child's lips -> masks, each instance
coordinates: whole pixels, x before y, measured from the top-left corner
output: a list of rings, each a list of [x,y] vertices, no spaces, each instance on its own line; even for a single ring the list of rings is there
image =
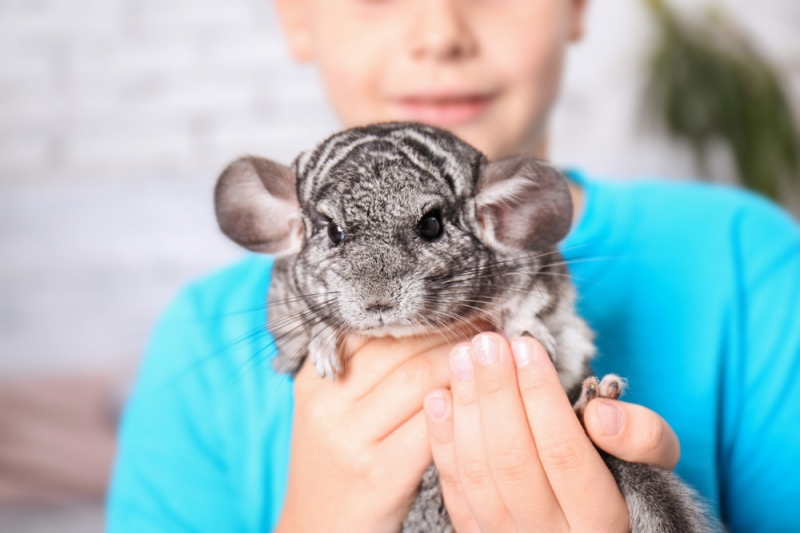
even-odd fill
[[[458,96],[417,96],[403,97],[393,100],[394,106],[404,120],[424,123],[443,127],[459,125],[473,120],[482,115],[494,99],[495,95],[460,95]]]

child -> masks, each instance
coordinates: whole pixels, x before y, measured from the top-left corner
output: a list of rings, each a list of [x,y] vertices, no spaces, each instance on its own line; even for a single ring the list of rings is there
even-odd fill
[[[618,457],[673,468],[678,458],[677,432],[684,451],[676,472],[696,488],[731,531],[790,530],[796,522],[792,508],[800,493],[796,473],[800,468],[800,312],[800,229],[788,216],[761,200],[739,192],[696,185],[640,184],[611,186],[570,172],[577,211],[576,225],[562,246],[580,294],[579,311],[598,334],[597,374],[614,371],[630,379],[632,404],[597,399],[586,410],[588,439],[572,413],[547,358],[536,341],[480,334],[469,344],[450,345],[428,339],[350,339],[347,376],[333,383],[316,378],[307,364],[292,383],[268,369],[269,339],[261,335],[271,259],[256,255],[187,287],[166,312],[153,337],[122,426],[120,448],[109,501],[109,531],[340,531],[396,531],[413,499],[424,468],[434,459],[441,473],[447,507],[457,531],[578,530],[629,531],[627,508],[591,442]],[[413,120],[447,128],[494,159],[520,151],[544,156],[546,118],[555,98],[566,46],[580,35],[585,0],[277,0],[292,55],[317,64],[331,102],[345,127],[389,120]]]

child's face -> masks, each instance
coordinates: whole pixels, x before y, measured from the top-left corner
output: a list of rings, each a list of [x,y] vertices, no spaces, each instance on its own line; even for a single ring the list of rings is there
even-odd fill
[[[541,141],[546,119],[557,93],[567,44],[580,36],[584,0],[276,0],[293,55],[299,60],[316,62],[331,103],[346,127],[384,121],[417,121],[448,129],[492,158],[534,148]]]

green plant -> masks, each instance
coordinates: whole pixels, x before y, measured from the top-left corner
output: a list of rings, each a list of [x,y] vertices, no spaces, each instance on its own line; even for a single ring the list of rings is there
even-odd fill
[[[651,58],[646,103],[650,110],[673,137],[687,141],[693,150],[701,173],[706,167],[707,147],[714,141],[722,141],[730,147],[741,182],[746,187],[778,200],[781,180],[800,182],[800,135],[787,97],[776,72],[747,42],[733,24],[718,11],[703,19],[690,22],[681,18],[662,0],[644,0],[660,29],[658,40]]]

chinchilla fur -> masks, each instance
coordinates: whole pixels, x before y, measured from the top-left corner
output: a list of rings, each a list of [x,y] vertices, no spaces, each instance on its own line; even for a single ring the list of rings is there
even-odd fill
[[[570,229],[573,207],[567,182],[559,172],[536,158],[517,156],[490,162],[478,151],[445,131],[417,124],[388,123],[347,130],[329,137],[313,150],[301,154],[290,168],[256,156],[236,160],[221,175],[214,195],[220,228],[233,240],[251,249],[276,255],[269,295],[268,325],[279,351],[273,362],[276,369],[294,375],[309,354],[320,376],[334,379],[346,365],[337,348],[340,332],[352,330],[363,335],[400,337],[446,328],[481,317],[513,337],[528,333],[541,342],[550,355],[579,416],[585,403],[599,391],[612,390],[618,397],[622,383],[614,375],[600,384],[591,377],[589,362],[595,351],[589,327],[572,311],[575,293],[557,245]],[[656,467],[628,463],[601,453],[627,501],[633,532],[703,532],[717,529],[693,493],[671,473]],[[424,473],[419,494],[401,530],[405,532],[451,532],[434,465]]]

